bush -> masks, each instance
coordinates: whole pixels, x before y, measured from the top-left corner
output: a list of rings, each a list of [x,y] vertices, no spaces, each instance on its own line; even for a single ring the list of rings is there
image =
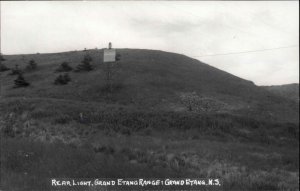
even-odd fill
[[[4,65],[5,64],[0,63],[0,72],[5,72],[3,71],[11,70],[9,68]]]
[[[93,66],[92,68],[90,61],[91,63],[92,59],[87,53],[84,57],[83,61],[82,59],[81,65],[80,63],[76,68],[77,73],[78,72],[83,71],[89,71],[93,70]]]
[[[37,68],[37,64],[32,58],[32,61],[31,59],[26,67],[26,70],[33,70]]]
[[[56,69],[56,72],[68,72],[74,69],[70,66],[69,67],[69,63],[68,62],[64,62],[60,64],[62,65],[58,66],[60,67]]]
[[[15,86],[13,87],[17,88],[22,87],[26,87],[30,85],[24,78],[22,74],[20,73],[19,72],[17,79],[13,82],[15,82]]]
[[[216,99],[202,96],[197,95],[196,92],[191,92],[193,93],[182,93],[182,95],[180,97],[183,104],[187,107],[188,111],[199,112],[216,112],[223,111],[225,108],[226,110],[226,104]]]
[[[68,74],[68,73],[63,74],[65,75],[60,75],[55,79],[54,84],[57,85],[64,85],[68,83],[70,80],[71,82],[71,79]]]

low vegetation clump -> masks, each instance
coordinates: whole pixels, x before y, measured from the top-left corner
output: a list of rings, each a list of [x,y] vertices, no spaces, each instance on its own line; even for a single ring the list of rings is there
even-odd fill
[[[7,66],[2,63],[0,63],[0,72],[2,72],[10,70]]]
[[[83,59],[81,63],[82,64],[80,64],[77,66],[75,71],[77,72],[84,71],[89,71],[93,70],[93,68],[91,64],[92,59],[90,55],[86,54]]]
[[[64,62],[62,63],[61,64],[55,71],[58,72],[68,72],[74,69],[70,66],[69,67],[69,63],[68,62]]]
[[[31,70],[35,70],[37,68],[37,64],[33,59],[29,61],[27,67],[26,65],[26,70],[30,71]]]
[[[218,100],[208,97],[200,96],[198,95],[194,92],[190,93],[182,93],[180,97],[181,98],[181,102],[187,107],[188,111],[199,112],[218,112],[222,111],[226,109],[226,104]]]
[[[17,79],[14,81],[15,85],[14,87],[17,88],[22,87],[26,87],[30,85],[31,84],[27,82],[21,73],[19,73]]]
[[[65,75],[60,75],[55,79],[54,84],[57,85],[63,85],[68,84],[71,80],[71,79],[68,74],[68,73],[63,74]]]

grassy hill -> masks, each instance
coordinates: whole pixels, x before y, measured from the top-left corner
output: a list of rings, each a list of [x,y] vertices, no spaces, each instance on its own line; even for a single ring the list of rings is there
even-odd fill
[[[274,86],[263,86],[264,88],[273,93],[277,95],[288,99],[293,100],[297,102],[299,102],[299,84],[293,83],[295,84],[290,84]]]
[[[120,68],[114,82],[114,88],[111,93],[106,87],[106,66],[102,62],[103,50],[74,51],[61,53],[22,55],[3,55],[6,60],[0,63],[10,68],[18,64],[30,86],[19,88],[14,88],[15,75],[10,75],[11,70],[0,72],[1,93],[0,97],[1,179],[0,188],[4,190],[53,190],[49,182],[50,177],[95,178],[120,178],[145,177],[170,178],[188,177],[221,178],[223,190],[299,190],[299,142],[298,105],[293,101],[274,94],[264,88],[198,61],[182,55],[153,50],[117,49],[121,56]],[[60,73],[55,72],[62,62],[67,62],[74,68],[80,63],[87,52],[92,58],[93,70],[88,72],[68,72],[71,80],[67,85],[55,85],[54,81]],[[38,64],[35,70],[25,70],[26,65],[32,58]]]
[[[179,95],[194,92],[199,96],[205,96],[228,104],[228,112],[237,114],[250,116],[263,119],[294,122],[298,121],[297,111],[298,105],[288,101],[279,96],[273,94],[263,88],[256,86],[252,82],[242,79],[220,70],[194,59],[182,55],[160,51],[151,50],[119,49],[117,51],[122,57],[120,61],[120,70],[115,80],[118,88],[111,96],[111,102],[124,105],[132,105],[136,107],[151,109],[151,108],[167,110],[185,110],[186,108]],[[16,89],[12,88],[15,77],[7,75],[8,72],[2,74],[2,96],[7,97],[23,96],[28,97],[32,97],[53,98],[94,102],[107,102],[107,92],[105,92],[105,77],[104,66],[102,62],[103,50],[90,50],[86,51],[78,51],[48,54],[20,55],[5,56],[6,60],[4,63],[8,67],[12,67],[16,64],[23,69],[30,59],[34,59],[38,64],[38,69],[33,72],[29,72],[24,75],[27,81],[31,83],[31,87]],[[94,70],[87,73],[78,73],[70,72],[72,82],[66,86],[55,86],[53,83],[58,74],[54,73],[55,69],[63,62],[69,62],[72,67],[75,67],[82,61],[83,57],[87,52],[93,59]]]

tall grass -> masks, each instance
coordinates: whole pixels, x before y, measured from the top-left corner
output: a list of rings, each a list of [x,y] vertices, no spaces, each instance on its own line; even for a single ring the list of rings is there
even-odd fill
[[[156,111],[128,108],[117,106],[106,106],[108,105],[95,106],[78,102],[72,103],[60,102],[51,102],[47,103],[40,101],[18,100],[3,104],[0,109],[4,113],[13,115],[20,118],[26,113],[27,118],[51,122],[53,124],[67,124],[73,122],[87,126],[96,125],[99,130],[109,129],[110,131],[121,132],[129,135],[132,133],[152,129],[160,131],[169,130],[183,131],[192,130],[198,135],[208,135],[220,137],[227,139],[235,139],[239,141],[252,141],[266,144],[287,145],[297,145],[299,142],[299,124],[291,123],[277,123],[258,120],[242,116],[227,114],[199,114],[184,112],[170,112],[158,110]]]
[[[151,169],[145,164],[141,164],[133,165],[128,162],[121,153],[106,152],[106,148],[96,150],[96,152],[90,144],[86,144],[79,147],[74,147],[64,144],[61,142],[47,143],[32,141],[28,139],[17,139],[5,138],[1,143],[1,188],[5,190],[51,190],[49,178],[65,178],[69,177],[76,178],[93,178],[97,177],[106,178],[147,177],[154,177],[183,176],[187,174],[179,174],[167,169]]]

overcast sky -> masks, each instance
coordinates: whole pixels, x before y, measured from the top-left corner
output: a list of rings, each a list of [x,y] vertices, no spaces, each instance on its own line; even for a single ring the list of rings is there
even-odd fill
[[[200,60],[218,68],[253,82],[258,85],[277,85],[289,83],[299,83],[299,1],[293,1],[247,1],[243,2],[217,1],[137,1],[65,1],[55,2],[51,1],[45,2],[39,1],[7,2],[1,2],[1,53],[6,54],[15,54],[56,52],[94,48],[104,48],[110,40],[115,48],[136,48],[155,49],[172,52],[181,53]]]

